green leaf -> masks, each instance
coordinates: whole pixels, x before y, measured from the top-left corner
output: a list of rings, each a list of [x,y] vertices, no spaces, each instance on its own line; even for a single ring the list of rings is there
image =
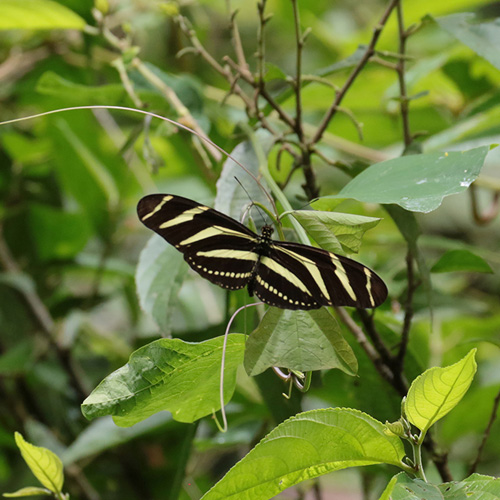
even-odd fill
[[[188,269],[188,265],[184,261],[183,256],[176,248],[168,244],[159,236],[153,235],[143,250],[140,255],[136,273],[136,280],[137,292],[141,306],[155,321],[163,332],[167,333],[171,331],[171,320],[174,309],[177,304],[177,296]]]
[[[340,329],[335,319],[326,308],[309,311],[299,311],[285,310],[271,307],[266,313],[256,330],[249,336],[246,346],[244,366],[248,374],[252,376],[259,374],[271,366],[276,366],[305,372],[309,371],[333,368],[339,369],[353,376],[357,371],[357,361],[351,348],[340,333]]]
[[[399,466],[404,455],[404,450],[401,440],[394,436],[387,436],[384,432],[384,425],[368,415],[353,409],[336,408],[309,411],[297,415],[279,425],[273,430],[220,480],[215,486],[202,497],[203,500],[246,500],[269,499],[286,489],[303,481],[323,475],[333,471],[352,467],[383,463]]]
[[[61,492],[64,480],[62,463],[58,456],[46,448],[35,446],[25,441],[20,433],[15,432],[15,441],[21,452],[23,458],[32,472],[42,485],[54,493]]]
[[[18,497],[23,497],[41,495],[48,496],[52,496],[52,492],[44,488],[36,487],[26,487],[20,489],[15,492],[9,493],[3,493],[3,497],[9,497],[13,498]]]
[[[250,139],[237,145],[230,154],[244,166],[251,175],[244,170],[230,158],[225,161],[219,178],[217,182],[217,193],[214,205],[216,209],[240,221],[242,214],[242,209],[253,203],[258,202],[270,208],[269,201],[263,191],[255,181],[254,177],[260,177],[259,170],[259,160]],[[265,131],[260,131],[255,135],[266,157],[273,143],[273,137]],[[257,213],[254,208],[253,213],[258,224],[267,223],[262,218],[262,213]],[[266,183],[263,179],[259,179],[264,189],[268,190]]]
[[[115,448],[152,432],[159,432],[164,431],[167,425],[172,421],[171,414],[164,412],[156,414],[132,427],[127,428],[117,427],[111,417],[102,417],[92,422],[81,432],[73,443],[60,455],[64,465],[67,466],[80,460],[98,456],[107,450]]]
[[[108,204],[108,209],[113,209],[117,206],[119,198],[119,193],[113,178],[107,169],[86,145],[82,138],[77,136],[66,121],[61,119],[57,121],[57,125],[68,144],[73,150],[84,166],[88,174],[100,189],[105,196]],[[67,166],[66,168],[72,169]]]
[[[83,30],[86,25],[85,21],[74,12],[57,2],[50,0],[2,0],[0,7],[0,30],[20,29],[37,30],[70,29],[74,29]]]
[[[500,499],[500,479],[496,479],[492,477],[474,474],[463,481],[456,481],[435,485],[423,481],[419,479],[413,479],[404,473],[400,473],[393,477],[379,500],[464,500],[471,497],[475,500],[491,500]]]
[[[458,249],[456,250],[448,250],[432,267],[430,272],[439,273],[461,271],[476,272],[489,273],[493,273],[493,271],[487,262],[481,257],[465,249]]]
[[[389,204],[394,203],[410,211],[427,213],[436,209],[440,206],[444,197],[462,192],[477,178],[489,149],[486,145],[478,148],[462,152],[432,153],[404,156],[392,159],[372,165],[353,179],[337,194],[330,197],[335,198],[351,198],[364,202]]]
[[[219,386],[223,337],[219,337],[200,343],[190,343],[177,339],[159,339],[139,349],[132,354],[128,363],[104,379],[82,404],[82,412],[86,418],[91,419],[105,415],[113,415],[115,423],[120,426],[127,427],[143,420],[160,411],[170,411],[174,419],[181,422],[192,422],[220,409]],[[229,401],[234,391],[237,367],[242,362],[246,336],[239,334],[230,334],[227,340],[224,380],[224,402]]]
[[[472,349],[462,360],[446,368],[436,367],[430,368],[414,380],[410,387],[405,403],[405,411],[409,421],[424,433],[438,420],[442,418],[458,404],[467,391],[472,381],[477,368],[475,357],[476,349]]]
[[[87,218],[80,213],[67,213],[49,206],[40,204],[30,204],[28,215],[31,233],[38,256],[41,260],[64,259],[70,259],[80,252],[85,246],[91,234],[91,228]]]
[[[298,210],[291,213],[300,223],[321,248],[336,253],[357,253],[361,245],[363,235],[369,229],[374,228],[381,219],[357,215],[311,210]]]
[[[479,55],[485,59],[498,69],[500,69],[500,55],[498,48],[500,41],[500,19],[496,19],[490,22],[478,23],[473,13],[458,13],[443,17],[434,19],[439,26],[461,42],[466,45]]]

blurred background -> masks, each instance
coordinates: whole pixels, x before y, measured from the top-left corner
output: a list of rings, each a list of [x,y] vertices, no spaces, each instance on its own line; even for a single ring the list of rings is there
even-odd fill
[[[168,191],[212,205],[224,157],[174,125],[127,111],[98,109],[61,112],[0,127],[0,491],[7,492],[35,482],[14,444],[13,433],[19,430],[30,442],[53,449],[67,465],[65,490],[77,499],[198,498],[276,424],[277,416],[265,401],[260,385],[241,372],[229,411],[230,431],[223,436],[209,417],[196,424],[181,424],[164,411],[129,429],[117,428],[108,417],[89,422],[80,413],[80,404],[104,377],[127,362],[132,351],[165,334],[195,342],[223,334],[229,312],[244,302],[244,292],[230,295],[190,274],[184,282],[178,298],[168,305],[168,331],[161,329],[139,303],[136,291],[136,267],[150,234],[138,221],[134,208],[142,195]],[[60,0],[65,13],[27,16],[8,21],[12,1],[0,1],[0,118],[4,121],[66,107],[93,105],[127,106],[150,111],[196,128],[229,153],[245,139],[244,124],[251,124],[241,99],[229,90],[228,81],[192,49],[194,39],[223,67],[225,55],[236,59],[229,18],[235,11],[243,50],[251,70],[257,66],[259,15],[256,1],[195,0],[182,2]],[[500,152],[492,149],[471,197],[469,192],[447,198],[437,211],[418,217],[423,233],[419,243],[430,268],[447,249],[467,249],[486,260],[494,273],[433,273],[432,319],[425,291],[417,291],[407,370],[409,381],[429,366],[450,364],[478,346],[479,374],[462,403],[437,427],[436,440],[450,452],[450,468],[458,480],[464,477],[476,454],[500,387],[500,279],[500,224],[494,201],[500,191]],[[485,22],[500,17],[500,1],[403,2],[405,25],[419,28],[407,41],[406,80],[411,98],[409,119],[416,152],[463,150],[500,141],[500,66],[482,56],[435,20],[469,11]],[[322,195],[336,193],[349,179],[341,165],[356,169],[403,154],[398,76],[386,63],[398,49],[397,22],[392,15],[376,47],[381,53],[365,67],[341,104],[349,113],[338,113],[328,127],[313,164]],[[302,29],[311,28],[303,53],[303,75],[313,82],[303,89],[303,120],[312,132],[353,67],[344,61],[367,43],[388,2],[379,0],[299,2]],[[392,298],[376,316],[387,337],[395,339],[402,317],[398,304],[405,292],[405,243],[397,228],[381,207],[352,201],[342,204],[341,211],[385,218],[365,239],[358,259],[376,270],[387,281]],[[346,405],[365,411],[382,421],[398,419],[400,399],[378,376],[368,360],[347,334],[360,363],[358,379],[335,370],[322,375],[302,401],[302,409]],[[296,64],[293,11],[289,0],[269,0],[265,12],[272,15],[265,30],[267,85],[274,96],[283,92]],[[322,496],[308,482],[278,498],[376,499],[395,470],[379,466],[330,474],[320,480]],[[273,147],[268,158],[272,174],[296,209],[306,205],[302,174],[289,157]],[[494,421],[478,471],[487,474],[500,473],[500,426]],[[254,323],[239,319],[234,330],[250,334]],[[191,26],[197,36],[189,39],[179,19]],[[293,114],[293,96],[281,102]],[[492,29],[492,43],[500,43],[500,36]],[[431,479],[439,481],[437,473],[429,466]]]

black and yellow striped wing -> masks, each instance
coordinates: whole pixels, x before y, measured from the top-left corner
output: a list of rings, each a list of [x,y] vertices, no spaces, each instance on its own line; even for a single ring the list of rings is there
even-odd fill
[[[350,306],[364,308],[374,308],[383,303],[387,296],[387,289],[384,282],[370,269],[351,259],[317,248],[290,242],[273,241],[271,245],[272,250],[268,256],[261,259],[255,285],[255,293],[262,301],[280,308],[295,309],[314,309],[323,306]]]
[[[211,282],[228,289],[240,289],[247,286],[250,295],[254,294],[267,304],[286,309],[314,309],[324,306],[350,306],[364,308],[374,308],[384,302],[387,296],[387,289],[383,281],[370,269],[357,262],[321,249],[296,243],[271,240],[272,228],[265,226],[261,235],[256,234],[235,220],[215,210],[191,200],[173,195],[159,194],[146,196],[138,203],[138,214],[141,221],[148,227],[160,235],[184,254],[184,258],[193,269]]]
[[[184,254],[184,258],[193,269],[211,282],[228,289],[241,289],[247,285],[258,258],[254,251],[259,236],[235,220],[222,213],[189,199],[169,194],[156,194],[146,196],[140,200],[137,209],[140,220],[149,228],[157,233]]]

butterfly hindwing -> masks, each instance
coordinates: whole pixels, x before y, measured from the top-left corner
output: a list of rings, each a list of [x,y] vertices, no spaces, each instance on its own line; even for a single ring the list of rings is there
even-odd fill
[[[141,221],[184,254],[184,258],[193,269],[211,282],[228,289],[238,289],[246,286],[259,255],[253,251],[257,243],[257,235],[235,220],[215,210],[183,197],[171,195],[150,195],[141,199],[138,205],[138,214]]]
[[[384,302],[387,296],[387,289],[384,282],[372,271],[367,267],[349,258],[337,255],[322,249],[291,242],[274,242],[273,246],[276,253],[274,260],[286,263],[286,267],[294,269],[296,275],[310,292],[312,297],[319,306],[325,305],[336,306],[348,306],[364,308],[374,308]]]

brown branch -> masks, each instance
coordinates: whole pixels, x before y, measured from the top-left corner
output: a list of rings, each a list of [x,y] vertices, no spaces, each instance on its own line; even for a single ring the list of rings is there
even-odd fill
[[[383,29],[392,11],[398,4],[400,0],[391,0],[373,32],[372,38],[361,59],[357,65],[353,70],[342,87],[337,93],[335,98],[331,106],[323,118],[315,134],[309,143],[314,144],[319,142],[325,132],[330,121],[337,111],[339,106],[345,95],[361,71],[369,60],[374,54],[374,50]]]
[[[394,386],[394,377],[388,365],[384,361],[378,352],[368,340],[364,332],[356,323],[346,311],[343,307],[336,307],[334,308],[338,315],[354,336],[356,340],[373,364],[378,373],[387,381]],[[407,393],[404,390],[403,396]]]
[[[402,120],[404,144],[406,149],[411,144],[412,140],[409,123],[409,100],[407,95],[407,91],[405,79],[405,57],[400,57],[396,65],[400,90],[400,107]],[[405,32],[402,8],[402,2],[397,3],[397,15],[399,39],[399,52],[401,56],[404,56],[406,48],[406,41],[409,33]]]
[[[405,306],[405,313],[401,337],[401,341],[398,353],[395,362],[396,363],[395,368],[399,373],[403,373],[404,367],[404,362],[407,350],[412,319],[414,314],[413,305],[413,296],[417,286],[415,280],[413,262],[413,253],[409,247],[406,258],[408,286],[407,284],[407,294]]]
[[[471,465],[468,472],[468,476],[475,472],[479,463],[487,441],[490,435],[492,427],[496,419],[497,415],[498,408],[500,403],[500,390],[496,396],[494,400],[493,406],[489,420],[484,432],[482,440],[478,450],[477,456]]]

